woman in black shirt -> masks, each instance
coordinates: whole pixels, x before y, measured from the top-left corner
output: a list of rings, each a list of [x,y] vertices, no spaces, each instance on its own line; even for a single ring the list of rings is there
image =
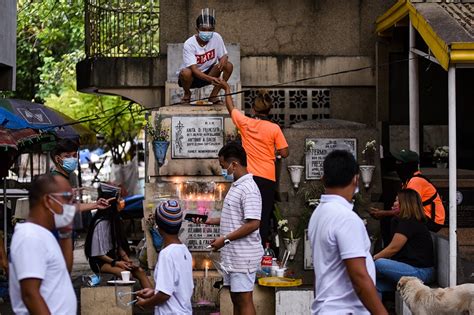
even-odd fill
[[[434,274],[434,256],[432,239],[430,233],[425,224],[426,219],[424,214],[423,207],[419,194],[414,189],[403,189],[398,195],[400,211],[399,216],[393,218],[391,223],[392,239],[389,245],[380,252],[374,256],[375,264],[377,275],[376,287],[379,292],[387,292],[394,291],[397,283],[402,276],[411,276],[419,278],[425,283],[429,283],[433,280]]]

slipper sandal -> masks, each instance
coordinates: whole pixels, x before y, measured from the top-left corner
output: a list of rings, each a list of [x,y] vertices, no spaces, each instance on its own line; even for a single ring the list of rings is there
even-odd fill
[[[191,100],[191,97],[182,97],[181,99],[181,103],[184,104],[189,104]]]
[[[224,105],[224,102],[218,98],[216,97],[214,98],[210,98],[209,101],[214,105]]]

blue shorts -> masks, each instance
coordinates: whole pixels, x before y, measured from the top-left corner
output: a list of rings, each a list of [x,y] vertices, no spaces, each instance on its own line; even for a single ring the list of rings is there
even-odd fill
[[[254,288],[256,276],[256,272],[250,273],[245,273],[231,272],[228,274],[224,275],[223,279],[224,281],[224,286],[230,286],[230,292],[237,293],[248,292],[252,292]]]

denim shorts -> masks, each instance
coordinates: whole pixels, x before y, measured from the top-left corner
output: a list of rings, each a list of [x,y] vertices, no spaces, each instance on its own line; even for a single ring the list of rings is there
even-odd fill
[[[254,288],[256,276],[256,272],[246,273],[231,272],[228,274],[224,275],[224,286],[230,286],[230,292],[237,293],[248,292],[252,292]]]

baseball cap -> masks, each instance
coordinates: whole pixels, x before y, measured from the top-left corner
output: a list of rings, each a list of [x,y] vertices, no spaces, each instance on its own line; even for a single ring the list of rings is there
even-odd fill
[[[402,151],[395,152],[391,152],[391,153],[395,159],[404,163],[408,163],[419,162],[419,157],[418,153],[415,152],[410,150],[404,149],[400,150]]]
[[[182,223],[182,219],[183,213],[181,208],[177,200],[168,200],[162,202],[156,207],[155,212],[155,220],[160,229],[169,234],[178,234],[180,228]]]

